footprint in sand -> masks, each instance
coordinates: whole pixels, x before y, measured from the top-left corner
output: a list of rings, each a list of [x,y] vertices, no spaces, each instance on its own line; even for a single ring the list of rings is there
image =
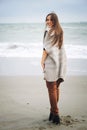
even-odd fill
[[[79,122],[79,120],[78,119],[74,119],[69,115],[65,116],[61,116],[61,124],[65,125],[66,126],[71,125],[71,126],[75,123]]]

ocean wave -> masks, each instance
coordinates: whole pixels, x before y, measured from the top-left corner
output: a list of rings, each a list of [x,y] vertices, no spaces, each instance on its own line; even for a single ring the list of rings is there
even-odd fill
[[[66,45],[65,47],[66,49],[67,57],[71,59],[87,59],[87,45]]]
[[[3,43],[5,44],[0,43],[0,57],[32,57],[30,58],[34,57],[41,58],[42,54],[42,50],[43,46],[42,43],[28,43],[30,44],[22,43]],[[87,59],[87,45],[74,45],[70,44],[72,45],[65,44],[65,48],[67,56],[67,58],[74,59]]]

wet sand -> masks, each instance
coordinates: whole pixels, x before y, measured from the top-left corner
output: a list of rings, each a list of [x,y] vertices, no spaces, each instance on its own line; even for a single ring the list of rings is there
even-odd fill
[[[42,76],[1,76],[0,79],[0,130],[46,130],[44,129],[51,130],[87,130],[87,76],[67,76],[65,82],[61,84],[60,89],[60,95],[59,106],[61,122],[60,125],[56,125],[51,122],[48,121],[49,111],[49,102],[47,89],[45,85],[45,81],[44,81]]]

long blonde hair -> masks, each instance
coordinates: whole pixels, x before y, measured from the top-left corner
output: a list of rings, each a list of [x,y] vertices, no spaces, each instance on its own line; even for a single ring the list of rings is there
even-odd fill
[[[47,22],[47,17],[50,16],[51,16],[51,21],[53,22],[53,26],[51,30],[49,32],[49,36],[53,31],[55,33],[53,41],[53,45],[57,43],[58,43],[58,45],[59,49],[60,49],[63,43],[63,31],[58,19],[58,16],[54,13],[50,13],[46,16],[46,20]]]

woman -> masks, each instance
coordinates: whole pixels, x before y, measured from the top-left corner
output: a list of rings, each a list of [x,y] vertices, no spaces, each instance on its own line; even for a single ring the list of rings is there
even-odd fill
[[[59,100],[59,89],[60,83],[64,81],[65,77],[66,69],[66,56],[63,43],[63,31],[58,20],[58,18],[56,14],[55,13],[51,13],[46,16],[46,28],[44,33],[43,44],[43,52],[42,56],[41,63],[44,73],[44,78],[46,81],[46,83],[48,90],[50,105],[50,110],[49,121],[54,121],[52,122],[58,124],[60,123],[59,110],[57,104]]]

